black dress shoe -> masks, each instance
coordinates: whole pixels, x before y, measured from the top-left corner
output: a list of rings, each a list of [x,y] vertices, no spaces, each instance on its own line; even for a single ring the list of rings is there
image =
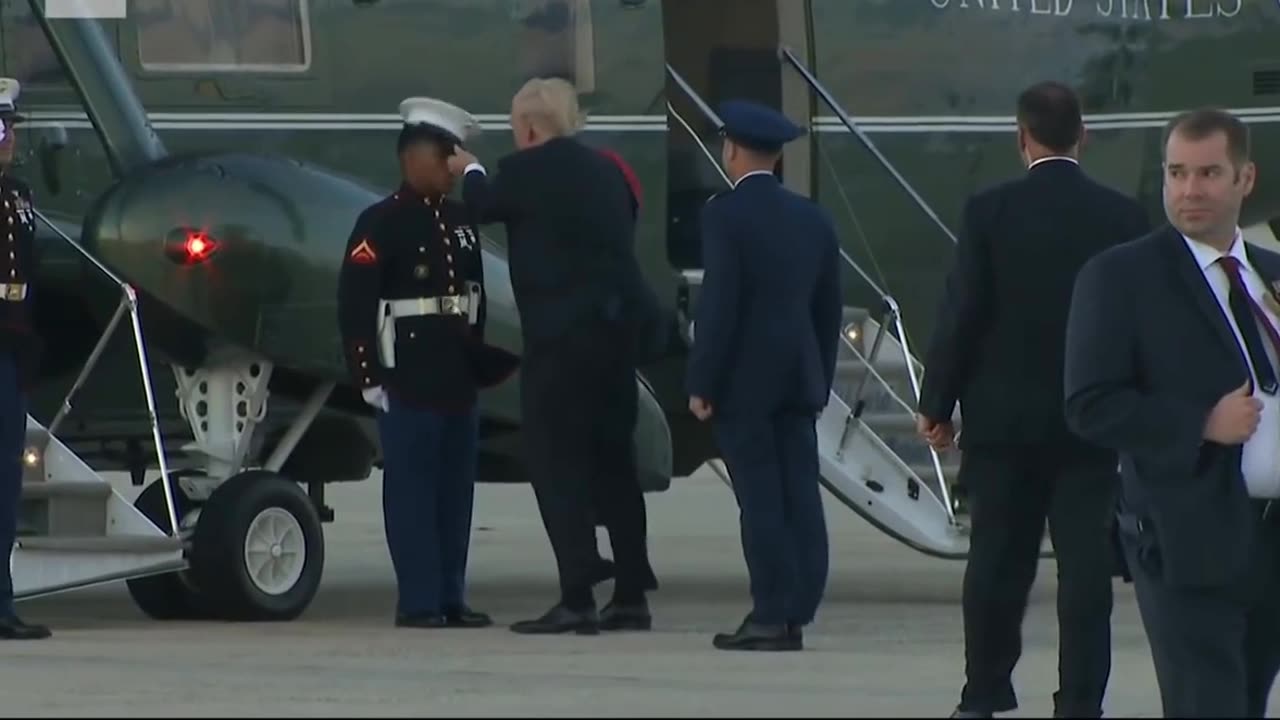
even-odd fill
[[[520,621],[513,624],[510,629],[517,634],[561,634],[571,632],[581,635],[595,635],[599,633],[599,616],[594,607],[583,611],[575,611],[558,604],[540,618],[533,620]]]
[[[45,639],[51,637],[51,632],[46,626],[30,625],[25,623],[15,616],[0,619],[0,640],[32,640]]]
[[[804,647],[800,638],[790,633],[786,624],[760,624],[748,619],[732,634],[717,634],[712,641],[716,648],[724,650],[764,651],[798,651]]]
[[[795,623],[787,623],[786,627],[788,636],[799,643],[803,644],[803,626]]]
[[[957,707],[950,716],[952,718],[992,718],[994,713],[974,710],[963,710]]]
[[[652,619],[647,602],[642,600],[637,603],[610,603],[601,611],[599,626],[601,631],[649,631],[652,626]]]
[[[479,628],[491,626],[493,622],[489,615],[481,612],[476,612],[465,606],[455,609],[448,609],[443,613],[448,627],[461,628]]]
[[[449,627],[448,621],[444,615],[438,614],[427,613],[425,614],[402,614],[397,616],[395,623],[396,627],[427,629],[436,629]]]

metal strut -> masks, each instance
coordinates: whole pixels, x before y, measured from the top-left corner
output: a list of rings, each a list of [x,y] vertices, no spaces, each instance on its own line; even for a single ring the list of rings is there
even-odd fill
[[[148,410],[148,416],[160,471],[160,479],[164,491],[171,536],[178,537],[179,529],[172,489],[169,480],[169,472],[160,431],[154,391],[149,371],[149,362],[142,330],[136,291],[78,243],[60,229],[41,212],[32,209],[39,220],[118,286],[123,294],[120,303],[73,385],[68,392],[58,412],[48,427],[47,432],[51,438],[72,407],[72,398],[82,387],[87,378],[97,364],[126,310],[130,316],[135,347]]]

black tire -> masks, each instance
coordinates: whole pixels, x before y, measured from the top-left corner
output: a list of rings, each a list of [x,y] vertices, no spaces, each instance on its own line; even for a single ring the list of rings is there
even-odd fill
[[[212,617],[198,598],[188,571],[178,571],[127,580],[126,584],[131,597],[139,609],[150,618],[158,620],[203,620]],[[166,531],[170,526],[163,487],[158,478],[140,492],[134,503],[136,509],[160,528]],[[181,489],[179,484],[171,477],[176,513],[180,524],[184,515],[196,506]]]
[[[324,542],[321,521],[312,501],[299,485],[269,471],[253,470],[233,476],[218,487],[203,506],[195,530],[191,554],[191,571],[205,604],[222,619],[239,621],[285,621],[294,619],[304,612],[317,592],[322,577],[324,561]],[[256,518],[270,510],[287,512],[301,531],[304,556],[300,574],[286,589],[275,593],[265,592],[252,577],[245,560],[247,535]]]

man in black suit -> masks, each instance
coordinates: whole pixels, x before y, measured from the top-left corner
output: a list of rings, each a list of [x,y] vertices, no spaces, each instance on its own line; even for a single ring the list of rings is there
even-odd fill
[[[1255,181],[1247,127],[1230,113],[1201,109],[1174,118],[1168,129],[1164,161],[1164,201],[1170,225],[1100,256],[1085,267],[1077,280],[1068,328],[1065,384],[1067,421],[1082,436],[1120,452],[1122,484],[1119,526],[1151,650],[1166,717],[1262,717],[1280,661],[1280,532],[1275,499],[1280,498],[1280,402],[1277,398],[1277,356],[1280,351],[1280,255],[1245,243],[1238,225],[1241,206]]]
[[[1060,682],[1054,701],[1059,716],[1099,716],[1110,669],[1111,566],[1114,555],[1110,532],[1117,481],[1115,452],[1090,445],[1068,431],[1063,416],[1063,360],[1065,327],[1074,279],[1081,265],[1104,249],[1143,235],[1149,225],[1138,203],[1088,178],[1076,160],[1084,135],[1080,104],[1072,89],[1056,83],[1040,83],[1024,91],[1018,99],[1018,142],[1027,173],[1022,177],[976,194],[966,205],[955,261],[926,360],[918,417],[920,431],[933,446],[943,449],[953,441],[952,415],[958,400],[963,417],[961,477],[971,501],[971,543],[963,590],[966,678],[956,716],[982,717],[1018,707],[1011,676],[1021,653],[1021,627],[1047,520],[1057,559],[1059,580]]]
[[[514,96],[511,118],[517,152],[503,158],[493,180],[471,154],[459,149],[450,162],[455,173],[464,174],[464,198],[481,223],[505,222],[512,285],[521,319],[524,350],[521,385],[521,412],[530,478],[559,567],[561,601],[539,619],[514,623],[512,631],[529,634],[649,629],[652,620],[644,593],[658,586],[648,558],[645,503],[636,472],[633,438],[638,409],[636,362],[641,353],[638,330],[656,311],[632,252],[634,228],[633,197],[624,175],[611,159],[571,137],[580,125],[575,89],[563,80],[533,79]],[[614,550],[615,586],[612,602],[598,614],[591,588],[600,579],[601,563],[596,547],[593,508],[600,512]]]

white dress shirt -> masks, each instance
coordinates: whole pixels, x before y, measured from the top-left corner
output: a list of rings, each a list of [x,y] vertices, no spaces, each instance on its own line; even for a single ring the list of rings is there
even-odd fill
[[[1249,495],[1256,499],[1280,499],[1280,397],[1261,392],[1255,371],[1245,343],[1229,305],[1230,282],[1225,267],[1216,261],[1225,255],[1213,247],[1183,237],[1195,258],[1216,298],[1226,320],[1235,336],[1241,352],[1254,379],[1254,394],[1263,404],[1259,424],[1254,434],[1243,446],[1242,471]],[[1238,230],[1229,255],[1239,260],[1241,276],[1250,296],[1261,309],[1273,327],[1280,329],[1280,319],[1264,300],[1267,290],[1263,279],[1247,259],[1242,233]],[[1259,326],[1258,331],[1273,368],[1280,374],[1280,365],[1265,331]]]
[[[1079,161],[1073,157],[1067,156],[1061,156],[1056,155],[1039,158],[1028,165],[1028,171],[1038,165],[1051,161],[1067,161],[1077,165],[1079,165]]]
[[[771,177],[775,177],[772,171],[764,170],[754,170],[746,173],[737,179],[733,184],[733,188],[735,189],[746,179],[752,176],[759,175],[767,175]]]

